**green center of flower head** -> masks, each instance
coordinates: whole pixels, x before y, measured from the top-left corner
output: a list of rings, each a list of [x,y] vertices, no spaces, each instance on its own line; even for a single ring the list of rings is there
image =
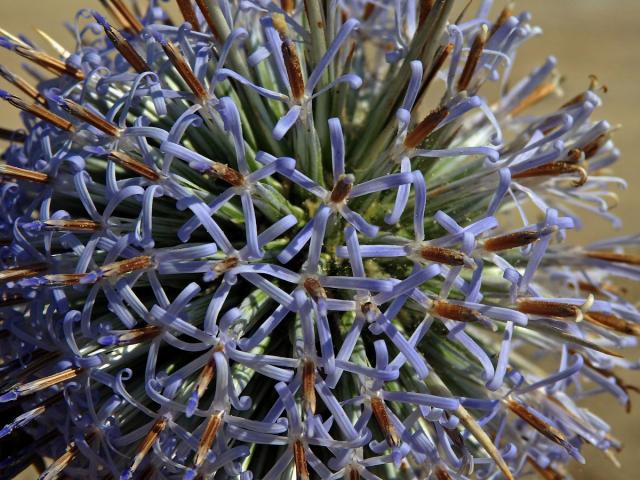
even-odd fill
[[[637,237],[612,238],[587,246],[567,244],[566,231],[579,225],[579,210],[596,211],[609,220],[611,189],[623,181],[604,173],[619,156],[610,139],[610,124],[589,119],[599,100],[596,83],[564,104],[553,99],[559,80],[552,57],[522,80],[509,78],[518,46],[538,33],[526,14],[492,13],[490,0],[463,9],[451,0],[379,2],[177,0],[177,9],[153,0],[145,10],[121,0],[104,0],[105,14],[83,11],[74,25],[75,42],[55,40],[41,31],[47,48],[6,32],[0,43],[50,75],[32,82],[1,66],[0,74],[11,86],[0,97],[23,112],[24,130],[0,132],[10,143],[0,164],[0,340],[2,347],[0,402],[14,405],[17,416],[0,431],[0,439],[22,429],[31,443],[3,446],[2,476],[13,477],[38,457],[54,458],[41,477],[107,478],[351,479],[494,478],[515,478],[533,469],[546,478],[560,478],[570,457],[583,461],[579,447],[586,442],[610,453],[619,447],[604,421],[580,407],[582,398],[605,390],[628,408],[630,387],[610,369],[635,365],[618,353],[640,335],[640,316],[617,277],[640,278],[640,259],[623,248],[637,243]],[[533,114],[530,106],[545,102],[548,114]]]

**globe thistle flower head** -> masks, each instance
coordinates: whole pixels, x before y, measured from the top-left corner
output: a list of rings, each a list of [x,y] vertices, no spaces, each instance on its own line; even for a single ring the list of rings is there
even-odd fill
[[[29,80],[1,66],[5,87],[0,97],[21,112],[24,129],[0,131],[9,143],[0,166],[0,352],[0,403],[9,420],[0,431],[3,446],[2,476],[10,477],[49,457],[40,478],[325,479],[519,478],[535,471],[545,478],[564,478],[568,461],[584,462],[582,445],[590,444],[612,456],[620,446],[606,422],[580,405],[587,396],[607,393],[628,409],[633,389],[611,371],[638,365],[623,355],[640,333],[640,316],[619,279],[638,280],[637,236],[617,237],[586,245],[569,244],[567,231],[581,227],[583,213],[597,213],[617,227],[620,221],[608,211],[624,181],[609,173],[619,154],[611,139],[612,125],[591,118],[600,101],[597,81],[568,101],[558,101],[559,77],[553,56],[521,80],[510,74],[519,46],[542,31],[508,6],[495,17],[488,0],[461,8],[450,1],[176,1],[177,10],[163,3],[104,0],[101,11],[83,10],[74,17],[73,42],[56,41],[42,31],[45,47],[5,31],[0,46],[25,58]]]

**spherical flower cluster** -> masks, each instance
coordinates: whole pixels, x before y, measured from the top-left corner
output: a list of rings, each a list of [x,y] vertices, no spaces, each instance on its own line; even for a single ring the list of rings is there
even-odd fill
[[[579,227],[582,212],[594,212],[618,224],[609,209],[623,181],[608,172],[619,154],[610,140],[611,125],[590,119],[599,102],[597,81],[568,101],[558,101],[559,77],[552,57],[523,79],[510,78],[518,46],[541,33],[526,13],[490,13],[491,0],[460,9],[452,0],[281,0],[178,0],[179,18],[162,1],[103,0],[104,11],[82,10],[71,27],[74,44],[44,36],[44,45],[4,31],[0,45],[25,58],[34,82],[2,67],[0,73],[8,83],[0,98],[22,111],[23,130],[0,132],[10,142],[0,167],[0,407],[8,422],[1,431],[0,476],[8,479],[35,462],[43,478],[238,479],[510,479],[537,472],[545,478],[564,478],[565,466],[587,443],[611,455],[620,445],[602,419],[580,406],[581,399],[603,391],[628,407],[630,388],[611,369],[638,365],[622,355],[640,333],[640,317],[618,279],[640,279],[640,258],[623,249],[638,244],[638,237],[619,237],[584,246],[568,244],[566,231]]]

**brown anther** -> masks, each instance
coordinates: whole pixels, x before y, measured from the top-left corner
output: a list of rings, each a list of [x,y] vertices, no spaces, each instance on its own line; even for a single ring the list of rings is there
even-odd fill
[[[45,104],[46,100],[44,96],[33,86],[29,83],[23,78],[16,74],[12,72],[2,65],[0,65],[0,76],[20,90],[35,101],[41,104]]]
[[[158,181],[160,179],[160,175],[151,167],[138,160],[126,153],[114,150],[108,153],[106,157],[108,160],[112,161],[123,168],[154,182]]]
[[[486,25],[482,25],[480,31],[476,36],[470,48],[466,62],[458,80],[457,87],[458,91],[463,91],[468,89],[468,88],[481,56],[488,36],[488,29]]]
[[[143,26],[136,16],[122,0],[101,0],[101,1],[123,25],[126,29],[139,34],[143,31]],[[113,7],[108,6],[110,2]]]
[[[563,318],[573,318],[581,316],[580,305],[575,305],[557,302],[538,300],[534,300],[525,298],[517,300],[517,310],[523,313],[533,315],[549,316]]]
[[[39,480],[56,480],[64,470],[71,462],[77,454],[78,450],[76,443],[72,440],[67,446],[63,454],[51,463],[39,478]]]
[[[32,277],[48,269],[49,265],[45,263],[39,263],[25,266],[8,268],[0,271],[0,284],[18,280],[26,278]]]
[[[318,279],[314,277],[307,277],[303,283],[303,286],[306,292],[316,301],[321,298],[328,298],[325,290],[322,286]]]
[[[450,110],[445,106],[439,106],[439,107],[430,112],[421,122],[416,125],[413,129],[406,137],[404,141],[404,146],[408,149],[414,148],[423,142],[438,126],[448,115]]]
[[[83,71],[75,66],[68,64],[43,52],[37,51],[31,48],[20,45],[14,45],[13,50],[19,55],[57,75],[66,74],[80,81],[85,79]]]
[[[512,109],[511,114],[512,116],[516,116],[536,104],[557,91],[557,83],[553,81],[547,82],[539,85],[534,89],[525,97]]]
[[[160,434],[166,427],[168,423],[168,419],[164,417],[159,417],[153,424],[151,428],[141,442],[139,446],[133,462],[127,471],[131,474],[135,473],[140,464],[150,450]]]
[[[62,129],[70,132],[74,131],[74,127],[72,123],[65,119],[51,112],[39,104],[28,104],[18,97],[13,95],[10,95],[2,98],[15,107],[21,110],[31,114]]]
[[[103,27],[105,33],[113,45],[118,51],[133,68],[137,73],[143,73],[151,70],[149,66],[146,62],[129,42],[118,30],[107,24],[106,23]]]
[[[26,135],[24,132],[3,128],[0,127],[0,140],[3,140],[11,142],[19,143],[23,143],[26,139]]]
[[[216,367],[213,355],[212,355],[211,359],[205,364],[200,373],[195,386],[196,395],[199,401],[201,399],[209,385],[216,375]]]
[[[117,137],[120,135],[121,131],[118,126],[93,112],[87,108],[69,99],[61,99],[60,105],[62,109],[77,118],[91,125],[110,136]]]
[[[422,259],[429,261],[454,266],[465,266],[470,267],[471,265],[470,260],[464,253],[448,248],[429,245],[424,245],[420,247],[419,254]]]
[[[572,148],[567,154],[567,156],[565,162],[571,164],[575,164],[579,163],[582,159],[583,155],[583,151],[581,149],[577,148]]]
[[[608,141],[609,137],[610,136],[606,133],[600,135],[593,140],[588,143],[581,148],[583,150],[586,160],[594,156],[604,144]]]
[[[245,178],[240,172],[225,164],[218,162],[213,162],[208,171],[210,173],[232,186],[241,186],[245,184]]]
[[[26,396],[46,389],[50,387],[74,378],[78,376],[83,370],[82,368],[72,367],[48,376],[22,384],[15,386],[12,390],[19,396]]]
[[[151,256],[138,256],[104,265],[100,269],[105,277],[113,277],[125,275],[137,271],[147,269],[153,266],[153,260]]]
[[[513,14],[513,3],[509,3],[508,5],[503,8],[499,15],[497,19],[490,30],[489,37],[490,37],[510,18]]]
[[[293,13],[295,8],[295,4],[294,0],[281,0],[281,6],[284,11],[288,14],[292,14]]]
[[[330,201],[335,204],[342,203],[346,201],[353,187],[353,184],[355,179],[353,175],[349,174],[342,174],[336,181],[330,195]]]
[[[603,282],[602,284],[598,285],[588,282],[584,282],[580,281],[582,282],[578,282],[577,287],[582,291],[596,295],[601,295],[605,292],[608,292],[618,296],[623,296],[628,293],[628,289],[623,286],[621,286],[608,282]]]
[[[622,389],[625,393],[629,397],[629,391],[632,391],[636,393],[640,393],[640,388],[633,385],[626,384],[623,378],[617,375],[613,372],[607,369],[603,368],[596,367],[587,356],[581,355],[585,363],[589,368],[606,377],[613,380],[618,387]],[[628,399],[625,405],[626,413],[630,413],[632,405],[630,397]]]
[[[213,270],[217,275],[221,275],[234,268],[239,264],[239,258],[232,256],[227,257],[220,261],[215,263]]]
[[[443,300],[435,300],[432,304],[430,309],[432,313],[441,317],[452,320],[462,322],[475,322],[485,320],[482,314],[476,310],[460,305]]]
[[[194,456],[194,463],[196,467],[200,467],[205,462],[208,453],[222,424],[223,412],[216,412],[210,416],[208,420],[199,442],[198,447]]]
[[[538,464],[532,457],[528,457],[527,459],[535,471],[545,480],[565,480],[566,476],[560,473],[551,466],[543,467]]]
[[[163,41],[161,44],[164,51],[168,58],[179,74],[196,97],[202,101],[205,101],[210,97],[202,84],[195,75],[184,57],[172,42],[168,41]]]
[[[424,24],[429,14],[433,8],[436,0],[421,0],[419,9],[419,13],[418,30],[420,30]]]
[[[0,163],[0,178],[8,178],[16,180],[23,180],[38,183],[49,183],[49,177],[47,174],[8,165],[4,163]]]
[[[151,339],[158,335],[163,331],[160,327],[153,325],[147,325],[147,326],[135,329],[132,329],[118,335],[117,338],[117,345],[120,346],[130,345],[142,343]]]
[[[578,187],[584,185],[588,179],[588,174],[585,168],[570,162],[562,161],[557,161],[529,169],[512,175],[512,179],[530,178],[544,176],[557,176],[565,174],[577,174],[579,178],[574,181],[573,186]]]
[[[295,44],[287,37],[285,37],[282,42],[281,48],[293,99],[299,103],[303,99],[305,92],[305,85],[300,62]]]
[[[194,31],[198,32],[200,31],[199,24],[195,11],[191,2],[191,0],[176,0],[181,13],[185,21],[189,23]]]
[[[520,403],[513,400],[508,400],[507,403],[509,409],[515,414],[545,437],[557,444],[570,451],[571,446],[562,432],[539,417],[533,413],[525,406]]]
[[[448,471],[447,472],[446,468],[440,465],[437,465],[434,472],[436,480],[452,480],[452,478]]]
[[[361,478],[359,471],[357,466],[350,464],[345,467],[345,472],[344,479],[347,480],[360,480]]]
[[[75,232],[98,231],[103,227],[100,223],[86,219],[49,219],[42,222],[44,230],[51,231]]]
[[[452,52],[454,47],[454,43],[448,43],[448,44],[440,48],[429,70],[423,79],[422,85],[418,96],[421,98],[423,94],[427,91],[431,83],[434,79]]]
[[[583,255],[590,258],[616,263],[620,263],[639,266],[640,264],[640,255],[634,255],[623,253],[619,253],[607,251],[585,251]]]
[[[371,398],[371,408],[379,428],[385,436],[386,441],[390,447],[394,448],[400,445],[400,438],[390,419],[387,409],[382,399],[376,396]]]
[[[216,40],[220,41],[221,39],[220,35],[218,31],[210,11],[206,0],[195,0],[196,5],[198,6],[202,13],[205,20],[213,35]]]
[[[484,249],[489,252],[496,252],[525,246],[533,243],[539,239],[543,233],[539,231],[527,230],[509,233],[485,239],[482,243]]]
[[[302,440],[298,439],[292,445],[295,468],[296,468],[296,480],[309,480],[310,478],[304,445]]]
[[[596,325],[604,327],[614,331],[628,335],[640,336],[640,324],[623,319],[615,315],[603,312],[590,312],[585,315],[585,320]]]
[[[315,390],[316,370],[315,363],[311,360],[308,359],[304,361],[303,369],[302,382],[303,390],[302,388],[303,405],[304,411],[315,415],[316,407],[316,394]]]

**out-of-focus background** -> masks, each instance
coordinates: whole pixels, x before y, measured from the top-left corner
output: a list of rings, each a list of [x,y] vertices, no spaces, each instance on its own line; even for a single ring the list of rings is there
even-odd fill
[[[542,26],[544,35],[527,43],[519,51],[513,78],[524,75],[551,54],[557,56],[559,69],[564,76],[563,90],[568,98],[584,90],[588,83],[588,76],[594,73],[609,90],[604,96],[604,105],[594,114],[597,119],[608,119],[612,125],[622,125],[614,134],[615,143],[623,153],[621,161],[615,165],[616,174],[627,179],[630,188],[620,193],[620,204],[615,211],[623,220],[624,225],[620,231],[612,232],[609,225],[599,219],[589,219],[577,237],[586,242],[614,234],[622,234],[640,231],[640,180],[637,150],[640,139],[640,0],[520,0],[515,7],[515,11],[526,10],[532,12],[532,24]],[[601,452],[590,450],[585,451],[588,462],[585,466],[573,465],[571,470],[575,478],[589,480],[631,480],[640,478],[640,395],[631,399],[639,406],[629,414],[610,397],[602,396],[586,404],[609,422],[615,435],[624,441],[625,448],[618,456],[622,466],[619,470]],[[14,33],[22,33],[35,36],[34,27],[39,27],[69,47],[74,44],[63,26],[63,22],[72,21],[74,13],[81,8],[101,9],[98,0],[0,0],[0,26]],[[17,113],[3,102],[0,106],[0,126],[10,128],[19,126]],[[3,49],[0,53],[0,62],[13,70],[19,69],[20,58]],[[640,373],[624,375],[626,382],[640,386]],[[497,13],[507,2],[496,0],[495,4]],[[27,474],[24,479],[36,478],[35,474]],[[460,0],[459,11],[467,1]],[[640,288],[637,292],[640,300]]]

